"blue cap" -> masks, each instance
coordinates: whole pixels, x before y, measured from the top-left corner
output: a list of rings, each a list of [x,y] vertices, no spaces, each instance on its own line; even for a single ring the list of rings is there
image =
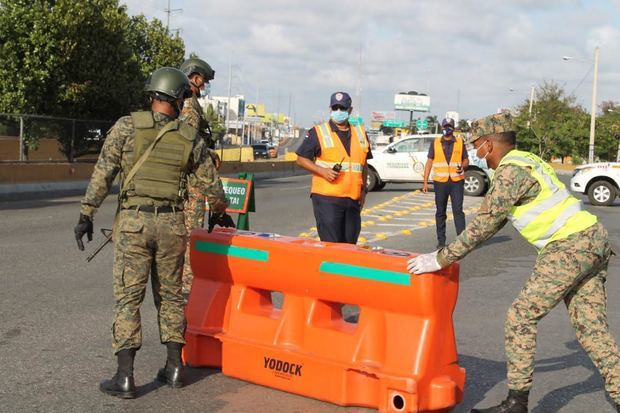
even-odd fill
[[[451,126],[454,130],[455,126],[455,122],[454,119],[450,118],[444,118],[441,123],[442,127],[449,126]]]
[[[330,107],[337,106],[335,105],[341,106],[348,110],[351,106],[352,101],[350,96],[348,93],[344,92],[336,92],[331,95],[330,102]]]

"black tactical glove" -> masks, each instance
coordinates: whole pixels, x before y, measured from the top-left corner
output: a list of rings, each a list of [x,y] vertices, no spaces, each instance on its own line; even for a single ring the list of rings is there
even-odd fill
[[[82,251],[84,250],[84,246],[82,238],[86,233],[89,243],[93,238],[93,222],[91,217],[81,214],[77,225],[75,226],[74,231],[79,250]]]
[[[232,217],[224,212],[221,215],[215,214],[210,215],[208,225],[208,233],[212,232],[213,229],[216,224],[222,227],[229,227],[236,228]]]

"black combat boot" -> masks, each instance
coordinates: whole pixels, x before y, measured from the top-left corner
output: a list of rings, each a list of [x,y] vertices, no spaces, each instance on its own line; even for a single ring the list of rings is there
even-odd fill
[[[133,367],[136,350],[134,349],[126,349],[118,352],[117,355],[118,366],[116,374],[109,380],[103,380],[100,384],[100,390],[105,393],[114,396],[126,399],[132,399],[136,397],[136,389],[133,374]]]
[[[615,408],[616,406],[616,411],[619,413],[620,413],[620,403],[616,403]]]
[[[184,384],[184,368],[181,359],[181,351],[184,344],[172,342],[166,343],[167,351],[167,360],[164,368],[160,369],[157,375],[158,380],[165,383],[174,388],[181,388]]]
[[[472,409],[469,413],[528,413],[528,403],[529,391],[525,391],[509,390],[508,396],[506,400],[502,401],[500,405],[484,409]]]

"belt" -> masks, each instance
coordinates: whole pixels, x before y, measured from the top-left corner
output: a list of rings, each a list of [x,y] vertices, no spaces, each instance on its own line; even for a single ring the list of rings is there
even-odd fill
[[[160,206],[160,207],[149,205],[139,205],[137,206],[131,206],[123,209],[133,210],[137,210],[141,212],[155,213],[157,214],[162,213],[166,213],[179,212],[183,210],[172,206]]]

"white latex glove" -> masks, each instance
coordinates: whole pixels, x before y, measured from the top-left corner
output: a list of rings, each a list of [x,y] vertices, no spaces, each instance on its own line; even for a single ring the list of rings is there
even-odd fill
[[[437,271],[442,268],[439,264],[437,260],[437,255],[438,251],[433,251],[435,252],[420,255],[409,260],[407,265],[407,269],[410,273],[415,274],[429,273]]]

